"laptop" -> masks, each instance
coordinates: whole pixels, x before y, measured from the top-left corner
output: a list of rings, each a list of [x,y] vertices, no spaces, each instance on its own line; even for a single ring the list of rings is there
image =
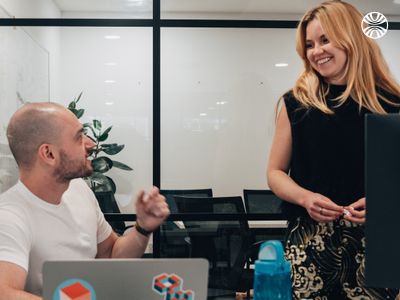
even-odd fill
[[[166,299],[189,300],[207,300],[208,273],[209,267],[208,261],[204,259],[194,259],[97,259],[66,261],[49,261],[44,263],[43,270],[43,300],[111,300],[115,299],[122,300],[162,300]]]

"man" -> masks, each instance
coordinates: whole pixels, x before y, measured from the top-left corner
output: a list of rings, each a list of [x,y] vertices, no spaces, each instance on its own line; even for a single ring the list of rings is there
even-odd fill
[[[88,158],[90,150],[95,146],[92,140],[85,135],[82,126],[74,115],[63,106],[53,103],[35,103],[25,105],[12,116],[7,131],[10,148],[19,166],[20,178],[18,183],[0,196],[0,300],[27,299],[39,300],[42,292],[42,266],[44,261],[59,259],[141,257],[149,240],[149,234],[163,222],[170,213],[164,198],[155,187],[147,194],[142,191],[138,194],[136,201],[137,227],[120,238],[114,233],[101,212],[93,193],[81,178],[90,175],[92,171],[91,162]]]

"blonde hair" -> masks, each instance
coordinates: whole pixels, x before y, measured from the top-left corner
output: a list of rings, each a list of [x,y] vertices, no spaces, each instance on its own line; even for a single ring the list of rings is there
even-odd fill
[[[343,94],[336,98],[340,107],[350,95],[359,105],[359,109],[364,107],[371,111],[382,114],[386,112],[378,101],[378,96],[384,101],[392,105],[397,105],[378,92],[375,88],[379,88],[390,93],[400,96],[400,87],[391,75],[388,66],[385,61],[379,47],[374,40],[364,35],[361,27],[362,15],[353,5],[337,0],[325,2],[307,12],[302,18],[297,28],[296,49],[303,61],[305,68],[297,80],[293,90],[294,97],[306,108],[316,108],[327,114],[333,114],[333,112],[327,105],[325,97],[329,91],[329,85],[325,83],[322,77],[312,67],[306,55],[306,29],[309,22],[315,19],[319,21],[330,42],[335,46],[345,51],[347,55],[344,74],[347,80],[347,86]]]

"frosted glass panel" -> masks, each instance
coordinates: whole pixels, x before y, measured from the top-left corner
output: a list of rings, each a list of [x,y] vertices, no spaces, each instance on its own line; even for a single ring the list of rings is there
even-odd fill
[[[116,198],[122,212],[132,213],[134,209],[131,199],[141,188],[148,189],[152,183],[152,28],[61,28],[61,70],[60,74],[62,102],[66,104],[83,91],[83,96],[79,103],[80,107],[86,109],[83,121],[96,118],[102,121],[104,127],[113,126],[107,142],[125,144],[125,149],[111,158],[131,166],[135,171],[125,171],[113,168],[107,174],[114,179],[117,186]]]
[[[400,83],[400,53],[398,50],[398,45],[400,45],[400,30],[389,30],[386,35],[379,39],[377,41],[381,48],[383,54],[390,68],[392,75],[394,76],[398,83]]]
[[[244,188],[262,189],[267,187],[266,180],[266,169],[267,159],[274,131],[275,106],[280,96],[293,86],[302,68],[302,63],[295,50],[295,29],[201,29],[163,29],[161,37],[161,156],[161,186],[165,189],[213,188],[214,194],[218,196],[241,195]],[[400,31],[392,30],[384,37],[378,41],[395,77],[399,80],[400,54],[396,50],[400,42]]]
[[[6,134],[6,130],[10,117],[19,107],[28,102],[45,101],[49,101],[49,53],[35,40],[25,31],[19,27],[0,27],[0,133],[0,194],[16,183],[18,176],[18,171],[16,163],[9,149]],[[1,12],[2,17],[6,17],[6,15]]]
[[[303,65],[295,52],[295,29],[163,29],[161,37],[161,161],[161,185],[163,189],[212,187],[216,196],[241,195],[243,188],[266,188],[265,178],[267,158],[274,129],[274,120],[275,106],[279,97],[293,85]]]

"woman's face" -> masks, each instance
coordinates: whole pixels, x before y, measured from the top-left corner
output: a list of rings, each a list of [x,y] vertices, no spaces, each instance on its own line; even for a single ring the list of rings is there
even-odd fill
[[[347,80],[344,75],[347,56],[346,52],[343,50],[334,46],[325,34],[318,19],[314,19],[309,22],[306,28],[306,55],[311,65],[328,83],[341,85],[346,84]]]

